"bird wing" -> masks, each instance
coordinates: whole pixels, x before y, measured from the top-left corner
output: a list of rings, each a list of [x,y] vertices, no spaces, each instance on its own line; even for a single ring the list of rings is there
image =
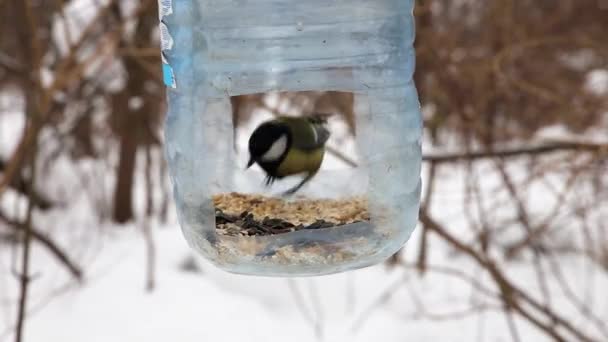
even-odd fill
[[[282,121],[287,124],[291,131],[293,136],[293,147],[303,150],[315,150],[324,146],[330,136],[329,130],[321,123],[313,122],[309,120],[300,118],[286,118]]]
[[[313,124],[313,129],[315,130],[317,138],[316,140],[318,145],[323,145],[326,143],[330,136],[330,131],[323,125],[319,124],[315,124],[314,126]]]

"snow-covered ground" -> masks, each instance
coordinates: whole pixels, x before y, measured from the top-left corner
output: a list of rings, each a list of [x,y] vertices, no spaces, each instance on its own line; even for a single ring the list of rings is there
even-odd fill
[[[26,332],[27,341],[280,341],[288,339],[294,341],[370,341],[380,338],[384,341],[416,340],[469,341],[480,335],[483,341],[507,340],[508,335],[504,321],[499,315],[486,317],[481,329],[477,319],[456,320],[443,323],[412,320],[410,316],[417,308],[408,293],[416,290],[430,307],[441,305],[446,312],[454,310],[466,303],[467,286],[462,283],[430,278],[421,280],[412,272],[378,266],[344,274],[294,280],[233,275],[219,270],[191,253],[176,224],[154,229],[157,250],[156,289],[152,292],[145,291],[145,247],[141,234],[132,226],[87,227],[97,238],[71,244],[79,253],[71,251],[86,268],[86,282],[81,285],[70,284],[69,277],[45,251],[35,247],[33,269],[38,278],[31,284],[33,292]],[[1,340],[11,341],[10,334],[15,315],[17,283],[10,273],[11,254],[9,248],[2,248],[2,278],[0,289],[2,300]]]

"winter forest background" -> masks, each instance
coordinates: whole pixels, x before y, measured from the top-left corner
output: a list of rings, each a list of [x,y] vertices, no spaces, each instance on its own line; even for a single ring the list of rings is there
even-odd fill
[[[162,123],[166,105],[160,69],[157,4],[156,0],[0,0],[0,341],[315,341],[593,341],[608,341],[608,42],[608,3],[603,0],[501,0],[416,0],[417,48],[417,82],[425,121],[423,193],[419,227],[403,250],[382,265],[353,272],[317,278],[291,280],[237,276],[217,270],[189,249],[177,225],[162,149]],[[283,95],[290,104],[311,103],[352,119],[348,96],[338,93],[309,93],[304,100]],[[252,110],[271,106],[263,97],[234,98],[237,120],[246,120]]]

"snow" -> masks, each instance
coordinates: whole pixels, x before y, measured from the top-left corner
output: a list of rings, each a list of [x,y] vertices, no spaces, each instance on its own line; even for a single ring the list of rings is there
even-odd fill
[[[589,73],[587,77],[587,87],[598,95],[602,95],[608,93],[608,70],[604,69],[596,69]]]
[[[9,90],[3,89],[3,93],[0,96],[0,125],[0,156],[3,160],[9,158],[12,152],[16,147],[23,132],[25,125],[25,117],[22,112],[24,105],[22,98],[16,90],[8,89]]]
[[[288,280],[239,276],[225,273],[199,259],[203,273],[187,273],[178,269],[179,261],[189,253],[178,230],[167,228],[157,230],[158,252],[158,285],[154,292],[144,292],[144,252],[141,237],[127,232],[105,243],[111,244],[88,269],[90,274],[85,284],[53,298],[49,304],[30,316],[26,333],[29,341],[164,341],[168,340],[191,341],[277,341],[288,339],[295,341],[314,341],[317,333],[296,307]],[[291,280],[302,293],[313,316],[320,320],[319,334],[327,341],[369,341],[381,332],[384,341],[402,341],[406,337],[450,338],[451,330],[437,331],[414,323],[410,329],[397,306],[380,307],[367,316],[368,307],[387,286],[402,277],[402,272],[386,272],[381,266],[350,273],[312,279]],[[319,299],[317,311],[312,308],[311,289],[317,292]],[[54,265],[47,266],[41,277],[49,277]],[[44,279],[34,282],[33,288],[40,290]],[[347,292],[349,281],[354,288],[352,295]],[[46,299],[36,296],[35,302]]]

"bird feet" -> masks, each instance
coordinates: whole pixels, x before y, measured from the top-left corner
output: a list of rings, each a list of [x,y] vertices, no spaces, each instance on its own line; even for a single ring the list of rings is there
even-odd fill
[[[265,186],[268,187],[272,185],[274,183],[277,178],[273,176],[267,175],[265,179]]]

